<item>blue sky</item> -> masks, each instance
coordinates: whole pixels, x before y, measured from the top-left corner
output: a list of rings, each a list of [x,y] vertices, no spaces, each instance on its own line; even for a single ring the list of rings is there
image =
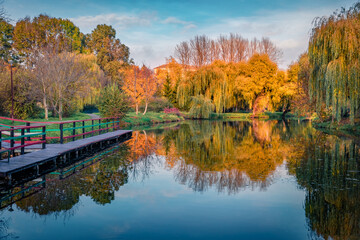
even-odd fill
[[[210,0],[126,0],[56,0],[5,0],[4,6],[11,18],[15,21],[26,16],[34,17],[41,13],[45,13],[53,17],[70,18],[84,33],[88,33],[99,24],[110,24],[117,30],[117,38],[130,47],[131,57],[139,64],[143,63],[153,67],[165,63],[165,58],[173,54],[175,45],[181,41],[188,40],[196,35],[205,34],[216,39],[220,34],[237,33],[247,38],[268,36],[284,53],[279,66],[284,69],[302,53],[306,50],[312,20],[318,16],[327,16],[337,9],[344,7],[348,8],[354,4],[357,0]]]

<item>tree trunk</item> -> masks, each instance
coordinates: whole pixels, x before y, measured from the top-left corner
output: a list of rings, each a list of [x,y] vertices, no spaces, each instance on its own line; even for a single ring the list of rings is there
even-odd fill
[[[138,115],[138,103],[136,103],[136,115]]]
[[[59,120],[62,121],[62,102],[60,99],[59,104],[59,111],[58,112],[59,116]]]
[[[148,104],[147,100],[145,104],[145,109],[143,115],[145,115],[147,111]]]
[[[46,98],[47,97],[43,97],[43,105],[45,112],[45,119],[48,120],[48,108]]]
[[[285,115],[289,112],[290,112],[290,109],[285,109],[285,111],[283,111],[282,115],[282,119],[285,119]]]

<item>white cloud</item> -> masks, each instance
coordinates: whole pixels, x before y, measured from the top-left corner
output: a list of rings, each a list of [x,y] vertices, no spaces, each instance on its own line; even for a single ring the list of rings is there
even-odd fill
[[[116,28],[122,29],[126,29],[134,27],[138,27],[151,26],[154,21],[156,21],[157,17],[155,13],[149,13],[131,14],[122,14],[110,14],[91,16],[83,16],[76,18],[69,19],[82,29],[89,31],[89,29],[93,29],[96,25],[101,24],[106,24],[111,25]]]
[[[183,25],[185,29],[197,28],[196,27],[196,25],[191,22],[187,21],[184,21],[179,19],[175,17],[169,17],[162,21],[163,24],[172,24]]]

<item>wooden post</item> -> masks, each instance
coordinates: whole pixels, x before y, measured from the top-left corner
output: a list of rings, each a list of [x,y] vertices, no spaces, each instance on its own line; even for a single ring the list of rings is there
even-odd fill
[[[2,130],[0,130],[0,151],[2,148]],[[1,161],[1,157],[0,155],[0,159]]]
[[[75,126],[76,128],[76,122],[73,122],[73,128],[74,128],[72,132],[72,135],[74,136],[76,133]],[[75,137],[73,137],[73,140],[74,141],[75,141]]]
[[[43,135],[42,136],[42,140],[45,141],[45,142],[42,143],[42,149],[45,149],[46,147],[46,127],[44,125],[42,128]]]
[[[83,121],[82,123],[83,129],[82,127],[83,138],[84,140],[86,136],[85,135],[85,121]]]
[[[94,131],[93,133],[94,129],[94,120],[92,120],[92,136],[94,136]]]
[[[106,119],[106,132],[109,132],[109,127],[108,129],[109,121],[108,120],[110,119]]]
[[[21,140],[21,146],[22,144],[21,151],[21,155],[25,154],[25,148],[23,146],[25,143],[25,135],[24,137],[25,133],[25,129],[21,129],[21,137],[22,135]]]
[[[100,126],[101,122],[101,119],[99,119],[99,130],[101,129],[101,124]],[[101,131],[99,131],[99,134],[100,136],[101,132]]]
[[[14,128],[11,128],[10,132],[10,136],[12,139],[10,141],[10,148],[13,148],[14,146],[14,138],[13,140],[14,134]],[[15,151],[13,150],[11,150],[11,154],[14,156]]]
[[[30,126],[30,122],[26,122],[26,126]],[[31,128],[27,129],[27,133],[30,133],[30,129]],[[29,136],[27,139],[29,142],[31,140]]]
[[[63,123],[60,123],[60,144],[63,144]]]

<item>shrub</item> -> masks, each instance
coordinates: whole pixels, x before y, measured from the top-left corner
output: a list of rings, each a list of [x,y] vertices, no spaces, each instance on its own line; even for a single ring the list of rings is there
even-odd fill
[[[123,118],[128,111],[129,109],[129,105],[128,98],[119,88],[115,83],[104,88],[101,92],[100,97],[100,101],[98,105],[98,108],[100,113],[102,117],[116,117]]]
[[[173,114],[180,115],[181,114],[179,110],[176,108],[164,108],[164,113],[169,114]]]
[[[152,98],[149,102],[147,111],[158,112],[162,112],[164,108],[171,108],[173,107],[172,103],[170,103],[167,99],[163,98],[155,97],[156,98]],[[140,111],[142,111],[144,110],[144,106],[141,106],[140,109]]]

